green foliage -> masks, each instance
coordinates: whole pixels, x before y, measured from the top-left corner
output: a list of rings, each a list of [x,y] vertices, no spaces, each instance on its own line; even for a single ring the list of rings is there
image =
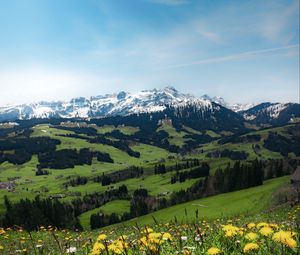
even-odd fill
[[[215,219],[219,217],[231,217],[240,214],[254,214],[268,208],[273,192],[281,186],[289,182],[289,177],[281,177],[266,181],[264,185],[243,190],[222,194],[185,203],[173,206],[129,221],[121,224],[124,225],[136,225],[134,224],[144,225],[151,224],[153,217],[157,220],[156,221],[161,223],[173,221],[176,218],[178,222],[187,222],[185,221],[194,222],[196,215],[195,213],[198,209],[198,218]]]

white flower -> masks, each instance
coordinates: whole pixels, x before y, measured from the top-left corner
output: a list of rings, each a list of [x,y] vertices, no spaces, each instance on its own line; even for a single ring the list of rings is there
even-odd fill
[[[200,240],[201,242],[201,238],[198,236],[196,236],[195,239],[195,241],[199,242]]]
[[[77,249],[76,247],[71,247],[67,249],[66,252],[67,253],[69,254],[76,253]]]
[[[181,236],[181,240],[186,241],[187,240],[187,236]]]
[[[44,246],[42,244],[38,244],[37,243],[36,248],[42,248]]]

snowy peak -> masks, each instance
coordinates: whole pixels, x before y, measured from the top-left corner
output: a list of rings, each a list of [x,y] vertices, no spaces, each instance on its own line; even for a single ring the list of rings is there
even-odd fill
[[[208,100],[212,102],[214,102],[225,107],[228,107],[229,104],[224,100],[225,99],[219,96],[211,97],[209,95],[205,94],[204,95],[200,97],[200,98],[204,100]]]
[[[256,123],[263,124],[280,124],[293,122],[298,119],[300,118],[300,105],[295,103],[272,103],[266,102],[268,103],[263,103],[249,109],[245,111],[241,112],[245,120],[252,121]]]
[[[136,113],[150,112],[163,111],[166,107],[168,105],[176,107],[180,107],[191,104],[195,104],[199,108],[211,108],[211,101],[197,98],[193,96],[181,93],[173,87],[168,86],[162,89],[145,90],[135,93],[130,93],[123,91],[118,92],[120,93],[102,95],[90,97],[89,99],[82,97],[74,98],[67,102],[43,102],[0,108],[0,121],[9,121],[19,119],[44,118],[60,117],[65,118],[70,118],[79,117],[83,118],[94,117],[102,117],[118,115],[126,115]]]
[[[176,108],[179,112],[187,106],[192,106],[193,111],[198,111],[202,113],[207,112],[211,113],[219,110],[223,107],[227,108],[241,115],[248,121],[256,120],[267,116],[268,119],[276,119],[285,110],[290,107],[289,104],[277,104],[265,103],[257,105],[255,104],[237,104],[231,105],[225,101],[222,97],[212,97],[205,95],[199,98],[189,94],[185,94],[180,92],[173,87],[168,86],[162,89],[143,90],[136,93],[132,93],[121,91],[118,93],[95,96],[89,98],[81,97],[74,98],[66,102],[61,101],[47,102],[43,101],[35,103],[11,106],[0,107],[0,121],[12,121],[20,119],[43,118],[53,118],[57,117],[66,118],[94,118],[121,115],[127,115],[141,113],[148,113],[162,111],[169,106]]]
[[[214,102],[222,106],[232,110],[235,112],[239,113],[240,112],[245,111],[257,105],[258,104],[253,103],[241,104],[242,103],[229,104],[224,98],[219,96],[211,97],[209,95],[205,94],[206,95],[201,96],[202,99],[209,100],[209,101]]]
[[[235,103],[237,104],[230,105],[229,108],[238,113],[245,111],[256,106],[257,105],[259,104],[257,103],[244,103],[246,104],[239,103]]]

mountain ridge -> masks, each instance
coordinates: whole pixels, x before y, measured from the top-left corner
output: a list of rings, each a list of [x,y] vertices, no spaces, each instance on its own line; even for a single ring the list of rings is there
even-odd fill
[[[143,90],[136,93],[131,93],[123,91],[116,93],[94,96],[89,98],[79,97],[74,98],[69,101],[42,101],[28,104],[24,104],[13,106],[0,106],[0,121],[11,121],[23,119],[42,118],[93,118],[115,116],[119,115],[121,116],[133,114],[157,112],[166,110],[166,106],[178,107],[182,107],[191,105],[195,105],[198,110],[217,109],[213,103],[219,105],[242,115],[246,121],[253,121],[256,117],[253,112],[261,114],[269,110],[268,119],[275,119],[280,115],[280,111],[286,109],[291,103],[287,103],[283,104],[279,103],[243,104],[235,104],[231,105],[225,101],[222,97],[211,97],[205,94],[199,98],[190,94],[185,94],[180,92],[170,85],[162,89]],[[257,106],[264,107],[272,107],[265,110],[255,111]]]

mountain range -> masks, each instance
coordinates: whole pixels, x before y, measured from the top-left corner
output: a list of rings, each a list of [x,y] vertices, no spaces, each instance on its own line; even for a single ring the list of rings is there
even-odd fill
[[[220,110],[220,107],[225,108],[238,114],[243,117],[246,121],[258,124],[267,124],[271,122],[275,124],[278,122],[288,122],[300,117],[300,105],[295,103],[269,103],[269,102],[258,104],[236,104],[230,105],[221,97],[212,97],[205,95],[199,98],[189,94],[180,93],[173,87],[166,87],[162,89],[145,90],[135,93],[130,93],[122,91],[114,94],[109,94],[87,98],[81,97],[71,99],[69,102],[59,101],[48,102],[44,101],[34,103],[11,106],[6,106],[0,107],[0,122],[39,118],[99,118],[113,116],[124,116],[134,114],[160,112],[165,111],[167,107],[180,108],[190,106],[195,106],[198,111],[205,112],[211,112]]]

